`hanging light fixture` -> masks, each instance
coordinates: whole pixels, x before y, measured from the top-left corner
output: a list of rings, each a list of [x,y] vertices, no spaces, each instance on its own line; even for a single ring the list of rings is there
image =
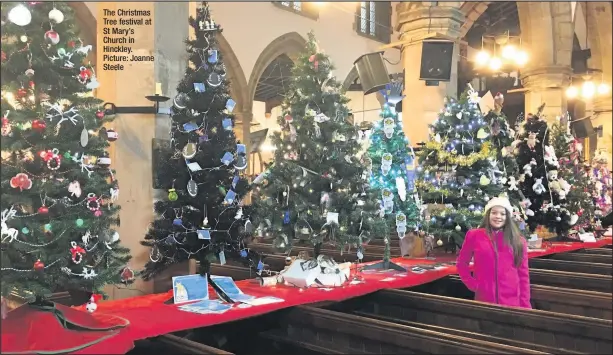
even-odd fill
[[[475,57],[475,63],[477,68],[488,68],[493,71],[497,72],[507,67],[520,68],[524,66],[528,61],[528,54],[522,47],[521,36],[513,36],[507,31],[505,34],[497,36],[482,36],[482,47]]]

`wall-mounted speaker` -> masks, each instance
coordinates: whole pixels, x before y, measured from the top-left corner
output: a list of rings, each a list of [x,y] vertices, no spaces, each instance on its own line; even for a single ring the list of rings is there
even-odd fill
[[[454,47],[454,42],[443,40],[424,40],[422,46],[422,51],[420,73],[420,80],[437,81],[442,81],[446,82],[450,81]]]
[[[574,133],[575,137],[580,139],[583,138],[587,138],[591,136],[596,133],[593,126],[591,121],[591,117],[582,118],[577,120],[571,121],[570,125],[571,129]]]
[[[354,63],[364,94],[365,95],[381,90],[391,81],[385,64],[382,55],[383,52],[376,52],[363,55],[357,59]]]

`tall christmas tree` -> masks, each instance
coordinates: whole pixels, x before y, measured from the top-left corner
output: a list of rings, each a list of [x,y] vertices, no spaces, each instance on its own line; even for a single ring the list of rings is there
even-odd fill
[[[117,199],[119,190],[106,149],[118,136],[112,129],[106,130],[101,127],[113,119],[102,110],[101,101],[88,94],[98,87],[94,69],[85,58],[92,47],[80,40],[72,9],[64,2],[3,3],[2,11],[9,21],[2,23],[2,51],[1,76],[2,96],[1,183],[2,237],[1,260],[2,296],[14,290],[24,291],[39,298],[61,290],[79,290],[98,293],[104,285],[132,281],[134,274],[128,265],[130,258],[129,250],[120,246],[119,234],[111,228],[119,224]]]
[[[582,230],[591,230],[595,215],[595,208],[592,199],[592,193],[594,190],[594,183],[589,175],[589,170],[585,169],[585,162],[582,152],[582,144],[571,134],[570,127],[570,120],[568,114],[558,117],[558,121],[551,125],[551,133],[552,143],[555,153],[558,158],[559,167],[555,170],[549,171],[549,186],[553,194],[557,194],[561,206],[568,210],[571,216],[567,223],[571,226],[575,226]]]
[[[521,170],[517,179],[521,191],[526,198],[523,203],[526,210],[528,228],[530,233],[536,232],[538,226],[542,225],[560,237],[566,236],[571,224],[571,214],[564,206],[560,194],[553,191],[557,185],[550,186],[550,181],[557,180],[557,170],[560,166],[556,154],[555,149],[550,143],[551,132],[542,114],[545,104],[538,108],[537,114],[528,114],[526,121],[519,136],[520,139],[514,142],[516,160]]]
[[[158,172],[159,182],[168,188],[168,198],[155,203],[155,210],[158,215],[141,244],[151,247],[150,259],[143,272],[143,278],[147,280],[170,265],[193,258],[200,262],[200,274],[208,274],[211,262],[225,263],[226,258],[240,261],[253,268],[262,269],[263,265],[258,254],[247,248],[245,243],[251,232],[251,223],[241,202],[248,189],[248,184],[243,174],[247,166],[246,146],[237,141],[233,132],[234,120],[232,113],[236,103],[230,96],[223,57],[218,47],[217,36],[222,30],[214,21],[207,3],[203,2],[198,8],[196,18],[190,18],[189,23],[195,32],[195,39],[186,41],[190,64],[183,79],[177,87],[178,94],[174,97],[171,118],[171,153],[163,171]]]
[[[361,252],[361,245],[372,236],[386,233],[385,223],[380,219],[374,217],[378,209],[377,197],[367,189],[367,181],[363,176],[364,166],[356,156],[360,148],[357,129],[346,120],[348,113],[347,98],[340,93],[340,85],[331,73],[333,67],[328,56],[319,50],[313,34],[309,33],[306,48],[300,55],[293,69],[294,78],[283,106],[283,116],[278,120],[284,132],[272,136],[272,142],[277,148],[272,166],[254,180],[254,184],[258,185],[255,205],[260,233],[274,237],[273,245],[280,249],[291,249],[293,238],[309,239],[315,247],[315,254],[319,254],[323,241],[342,247],[353,246],[359,248],[358,259]]]
[[[402,88],[401,83],[393,82],[381,93],[386,101],[380,113],[381,119],[374,124],[370,137],[371,143],[367,151],[368,160],[371,164],[370,170],[370,188],[379,194],[381,201],[380,217],[385,217],[388,226],[395,226],[398,238],[403,239],[408,231],[412,231],[417,228],[420,217],[420,211],[413,196],[414,190],[414,154],[402,129],[402,122],[395,111],[395,104],[401,100]],[[384,234],[384,258],[380,268],[386,269],[391,268],[404,271],[403,267],[393,264],[389,264],[390,256],[390,242],[389,234]]]
[[[457,99],[448,97],[438,119],[431,125],[431,140],[427,142],[418,156],[420,164],[417,190],[423,202],[432,206],[425,212],[424,230],[439,239],[435,242],[440,246],[448,243],[452,246],[461,247],[467,230],[478,226],[482,219],[484,207],[491,198],[506,193],[506,181],[501,173],[496,158],[498,152],[490,140],[490,126],[483,116],[478,106],[479,98],[477,93],[470,88]]]

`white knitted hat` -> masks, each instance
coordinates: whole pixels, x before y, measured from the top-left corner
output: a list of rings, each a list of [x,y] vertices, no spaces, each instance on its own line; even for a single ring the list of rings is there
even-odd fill
[[[509,214],[512,214],[513,210],[512,206],[508,199],[505,197],[494,197],[489,201],[485,207],[485,213],[487,214],[490,209],[495,206],[499,206],[505,208]]]

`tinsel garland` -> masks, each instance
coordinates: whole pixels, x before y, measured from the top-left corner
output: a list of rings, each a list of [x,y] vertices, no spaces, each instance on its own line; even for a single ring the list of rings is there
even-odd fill
[[[491,142],[483,142],[481,151],[477,153],[471,153],[468,155],[457,155],[457,152],[448,152],[443,147],[443,143],[432,141],[428,141],[425,146],[426,149],[433,150],[437,152],[439,162],[444,162],[453,165],[470,166],[481,160],[484,160],[490,157],[495,157],[496,152],[491,149]]]

